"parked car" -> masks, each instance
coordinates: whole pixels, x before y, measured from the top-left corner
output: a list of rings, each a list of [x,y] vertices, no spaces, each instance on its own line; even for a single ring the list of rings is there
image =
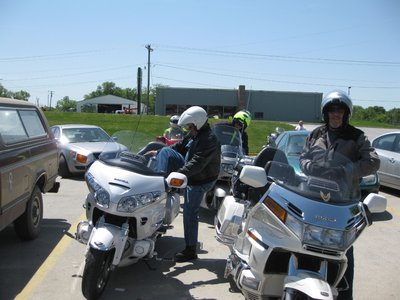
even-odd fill
[[[65,125],[56,125],[51,127],[59,148],[59,175],[62,177],[68,177],[74,174],[84,174],[88,167],[97,159],[99,154],[103,151],[106,146],[112,155],[128,149],[123,145],[118,143],[112,143],[112,150],[110,147],[111,138],[102,128],[93,125],[75,124],[67,124]]]
[[[43,215],[43,206],[42,193],[51,192],[58,192],[59,184],[56,180],[58,173],[58,154],[57,145],[43,112],[34,104],[24,101],[4,98],[0,98],[0,231],[9,225],[14,223],[14,229],[20,238],[28,240],[36,238],[39,234]]]
[[[377,137],[372,141],[372,145],[376,150],[380,158],[381,162],[378,172],[380,179],[381,184],[392,188],[400,190],[400,131],[396,131],[398,132],[393,132],[384,134]]]
[[[281,150],[286,154],[289,164],[294,167],[296,173],[301,174],[302,172],[300,165],[299,158],[304,146],[306,139],[310,132],[305,130],[299,131],[285,131],[279,135],[276,141],[276,147]],[[375,173],[370,175],[363,177],[360,182],[360,188],[363,195],[364,196],[369,193],[378,193],[380,185],[380,178],[377,173]]]

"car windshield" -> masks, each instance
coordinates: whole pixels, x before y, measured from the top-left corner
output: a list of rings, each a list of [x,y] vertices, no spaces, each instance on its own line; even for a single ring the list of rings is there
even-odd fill
[[[107,142],[111,139],[110,138],[104,131],[99,128],[65,128],[62,132],[62,139],[67,142],[72,143],[97,142]]]
[[[308,135],[292,135],[294,136],[290,136],[287,146],[286,150],[286,154],[289,155],[300,155],[303,149],[307,136]]]

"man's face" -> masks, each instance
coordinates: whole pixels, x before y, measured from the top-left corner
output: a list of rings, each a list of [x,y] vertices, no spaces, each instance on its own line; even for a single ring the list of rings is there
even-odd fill
[[[335,129],[339,128],[343,123],[343,119],[345,111],[345,109],[339,106],[335,106],[335,105],[328,108],[329,126],[330,128]]]
[[[235,128],[237,128],[240,132],[243,128],[243,125],[240,121],[236,120],[235,119],[233,123]]]
[[[189,131],[191,132],[192,136],[196,136],[197,132],[197,130],[194,124],[189,124],[186,126]]]

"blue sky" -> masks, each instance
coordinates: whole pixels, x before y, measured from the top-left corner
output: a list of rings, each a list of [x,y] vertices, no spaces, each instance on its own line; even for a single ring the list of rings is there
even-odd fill
[[[150,85],[161,84],[173,87],[182,87],[235,89],[240,85],[245,85],[247,90],[273,90],[315,92],[325,93],[336,88],[349,91],[355,105],[366,107],[378,105],[387,109],[400,108],[400,0],[312,0],[308,1],[292,0],[269,1],[265,0],[181,0],[112,1],[94,0],[78,1],[30,0],[0,0],[0,83],[10,91],[26,90],[31,94],[30,101],[48,105],[49,91],[53,91],[53,105],[65,96],[78,101],[106,81],[111,81],[121,88],[136,88],[138,66],[143,69],[143,86],[147,88],[147,43],[152,46]]]

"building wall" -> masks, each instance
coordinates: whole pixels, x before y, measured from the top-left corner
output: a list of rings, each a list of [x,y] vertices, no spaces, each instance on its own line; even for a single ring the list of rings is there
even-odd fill
[[[243,108],[247,109],[252,113],[253,119],[258,119],[278,121],[285,121],[296,122],[301,119],[307,122],[319,122],[321,119],[320,105],[322,98],[322,93],[284,92],[286,91],[263,91],[241,90],[245,88],[240,85],[241,89],[224,90],[222,89],[200,89],[163,87],[157,88],[156,95],[155,113],[159,115],[166,115],[166,106],[175,105],[181,107],[180,111],[173,112],[179,114],[187,106],[199,105],[205,108],[218,106],[227,107],[232,107],[236,110]]]

